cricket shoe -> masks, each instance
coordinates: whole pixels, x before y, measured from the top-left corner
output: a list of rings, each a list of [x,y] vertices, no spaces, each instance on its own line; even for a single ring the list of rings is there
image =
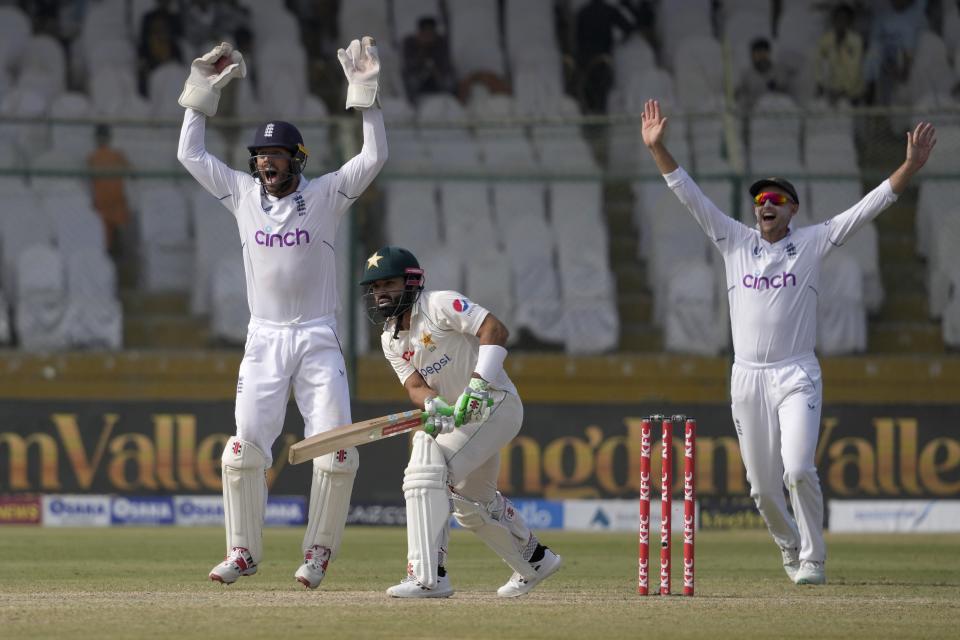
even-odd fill
[[[497,596],[506,598],[522,596],[531,591],[535,586],[554,573],[561,567],[562,558],[546,547],[539,544],[531,558],[530,564],[536,572],[535,578],[526,579],[515,571],[509,581],[498,589]]]
[[[452,596],[454,592],[444,567],[439,567],[437,583],[435,587],[431,589],[420,583],[414,576],[412,572],[412,566],[408,565],[406,577],[398,584],[391,587],[386,590],[387,595],[397,598],[446,598]]]
[[[781,549],[783,562],[783,566],[784,570],[791,581],[795,582],[797,573],[800,568],[800,562],[798,552],[796,549]]]
[[[239,577],[254,575],[257,571],[257,565],[254,563],[251,555],[247,549],[242,547],[234,547],[221,563],[215,566],[209,574],[209,578],[213,581],[228,585],[236,582]]]
[[[825,574],[824,562],[802,561],[795,577],[795,584],[800,585],[823,585],[827,582]]]
[[[318,545],[314,545],[305,552],[304,558],[304,562],[295,573],[295,579],[302,584],[305,588],[314,589],[318,587],[325,575],[331,555],[331,549]]]

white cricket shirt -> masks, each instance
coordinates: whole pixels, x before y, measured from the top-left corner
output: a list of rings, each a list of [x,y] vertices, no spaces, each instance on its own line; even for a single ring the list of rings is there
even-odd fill
[[[337,171],[312,180],[300,176],[296,191],[279,199],[264,193],[256,179],[248,173],[234,170],[205,150],[204,137],[206,116],[194,109],[186,108],[179,142],[178,159],[202,186],[222,203],[237,218],[243,255],[249,308],[253,317],[280,323],[296,324],[308,322],[335,312],[338,303],[334,244],[339,223],[344,213],[372,181],[387,159],[387,145],[382,113],[379,109],[363,110],[363,147],[359,154],[347,162]]]
[[[402,383],[418,370],[425,382],[448,402],[453,403],[468,385],[475,368],[479,351],[479,340],[476,334],[489,311],[455,291],[424,291],[412,308],[409,330],[400,331],[397,339],[393,339],[395,320],[388,321],[381,336],[383,352]],[[516,389],[505,371],[501,370],[496,379],[489,381],[492,387],[517,395]]]
[[[746,226],[723,213],[707,198],[693,180],[681,167],[663,178],[720,251],[724,259],[729,302],[734,352],[737,360],[754,364],[774,364],[813,353],[816,342],[816,323],[821,259],[834,248],[840,246],[864,224],[874,218],[898,198],[887,179],[850,208],[821,224],[800,228],[790,227],[784,239],[772,244],[763,239],[758,229]]]

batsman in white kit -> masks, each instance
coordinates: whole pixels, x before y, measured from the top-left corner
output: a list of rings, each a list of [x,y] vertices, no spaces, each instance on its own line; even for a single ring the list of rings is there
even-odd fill
[[[821,260],[894,202],[925,163],[936,141],[934,126],[924,122],[907,134],[905,161],[887,179],[857,203],[823,223],[798,229],[791,222],[799,207],[798,193],[790,181],[777,177],[758,180],[748,190],[754,201],[755,227],[747,226],[721,212],[671,156],[663,142],[667,122],[656,100],[648,100],[642,118],[642,138],[669,186],[722,254],[725,266],[735,359],[731,379],[731,408],[751,495],[781,553],[785,572],[797,584],[825,584],[826,548],[823,535],[823,499],[815,464],[822,405],[821,369],[814,353]],[[788,511],[783,487],[788,489],[793,515]]]
[[[452,596],[453,588],[445,567],[451,507],[457,523],[479,536],[514,572],[497,593],[500,597],[521,597],[561,567],[561,557],[540,543],[511,502],[497,490],[501,448],[518,435],[523,417],[523,405],[503,366],[508,329],[491,313],[456,291],[423,291],[424,273],[411,251],[389,245],[372,254],[365,262],[361,283],[366,289],[370,319],[383,324],[382,349],[414,404],[429,413],[423,430],[416,431],[403,483],[407,518],[408,561],[406,578],[386,592],[396,598],[438,598]],[[451,407],[444,398],[456,399]]]
[[[205,120],[216,113],[221,89],[233,78],[246,76],[242,55],[224,42],[194,61],[179,102],[185,109],[177,157],[195,179],[234,215],[238,223],[251,317],[238,379],[235,410],[236,434],[228,440],[221,457],[227,557],[210,571],[209,579],[226,584],[256,573],[262,558],[262,531],[267,499],[266,472],[272,464],[272,446],[282,430],[291,384],[308,436],[351,422],[349,389],[335,324],[337,300],[334,244],[338,226],[345,212],[376,176],[388,156],[382,113],[377,100],[379,61],[373,38],[366,37],[337,52],[349,83],[346,105],[362,111],[364,143],[360,152],[335,172],[308,181],[302,174],[308,153],[299,130],[288,122],[272,121],[259,126],[250,147],[249,172],[235,171],[204,150]],[[355,447],[314,459],[307,529],[303,541],[303,562],[294,577],[311,590],[319,585],[340,544],[359,460]]]

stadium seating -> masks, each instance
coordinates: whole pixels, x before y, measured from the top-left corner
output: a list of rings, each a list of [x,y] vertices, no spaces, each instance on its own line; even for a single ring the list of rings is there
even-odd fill
[[[656,47],[638,33],[616,34],[612,57],[615,81],[607,102],[615,123],[596,136],[568,91],[564,66],[576,53],[568,48],[578,10],[587,0],[479,0],[357,0],[339,4],[336,15],[337,45],[365,34],[376,36],[384,62],[380,96],[386,116],[390,158],[369,206],[382,208],[383,240],[410,247],[428,267],[430,286],[458,288],[541,340],[562,345],[569,353],[595,353],[616,349],[620,324],[608,233],[606,191],[621,189],[640,244],[629,258],[646,264],[655,325],[661,326],[666,349],[714,355],[728,348],[727,331],[709,332],[727,320],[720,261],[691,217],[667,190],[640,139],[636,118],[647,98],[658,97],[670,116],[670,150],[722,210],[752,222],[743,184],[756,175],[785,174],[801,192],[800,225],[820,223],[858,200],[871,167],[858,155],[866,134],[860,121],[854,138],[853,116],[813,97],[813,53],[829,20],[816,2],[674,0],[656,5]],[[184,174],[176,159],[177,98],[194,51],[181,41],[184,60],[159,66],[146,78],[147,99],[138,95],[138,26],[153,0],[103,0],[85,5],[81,28],[66,50],[55,38],[34,31],[26,12],[8,5],[0,6],[0,115],[19,119],[0,123],[0,167],[24,167],[23,175],[0,175],[0,282],[17,318],[19,257],[34,244],[53,247],[68,267],[75,254],[104,254],[103,229],[80,174],[93,144],[92,127],[63,121],[88,118],[157,120],[157,127],[113,125],[113,143],[143,175],[126,183],[133,208],[141,290],[189,294],[191,314],[210,315],[211,332],[225,342],[242,341],[246,323],[244,283],[237,280],[236,223],[208,194],[172,176]],[[328,118],[342,114],[310,92],[319,68],[308,58],[291,2],[243,0],[257,44],[246,58],[258,81],[232,84],[229,114],[247,119],[282,118],[299,124],[310,152],[307,175],[322,175],[344,159],[339,126]],[[938,120],[939,144],[920,185],[916,219],[916,252],[924,258],[930,317],[941,318],[947,343],[958,314],[951,254],[958,237],[954,201],[960,167],[960,123]],[[869,223],[839,251],[828,272],[838,274],[822,294],[824,315],[839,327],[822,338],[823,353],[850,353],[864,349],[863,313],[881,313],[887,297],[879,267],[880,227]],[[475,72],[492,72],[509,82],[509,96],[475,84],[465,105],[450,95],[425,95],[415,107],[402,96],[402,40],[428,15],[438,19],[460,80]],[[920,36],[906,89],[916,113],[899,116],[905,122],[954,101],[960,16],[954,2],[945,4],[941,26]],[[730,111],[731,83],[749,63],[749,43],[756,37],[770,38],[776,61],[789,70],[791,95],[762,96],[750,115]],[[245,172],[250,124],[235,130],[215,120],[207,126],[207,151]],[[109,336],[61,336],[64,344],[87,348],[118,343],[112,327]],[[337,251],[338,269],[349,283],[351,251]],[[28,234],[23,228],[22,211],[34,211]],[[563,13],[569,32],[558,31],[557,12]]]
[[[820,287],[817,311],[818,319],[817,350],[821,355],[837,355],[861,352],[865,350],[867,341],[866,320],[866,311],[863,298],[863,275],[856,260],[840,251],[834,251],[824,259],[820,279]]]
[[[692,257],[679,264],[677,269],[673,272],[667,285],[664,324],[664,346],[666,350],[677,353],[686,353],[711,356],[720,354],[726,347],[729,341],[729,319],[726,305],[720,302],[726,298],[725,287],[718,277],[721,272],[705,261]]]
[[[121,304],[117,296],[117,285],[114,265],[101,248],[86,248],[68,253],[66,261],[67,277],[67,305],[64,316],[63,331],[68,347],[72,349],[118,349],[122,347],[123,331],[123,316]]]
[[[24,249],[17,258],[16,273],[15,327],[20,346],[27,350],[36,351],[61,350],[69,345],[66,329],[67,292],[66,269],[60,252],[50,244],[35,244]]]
[[[182,191],[171,184],[151,184],[140,191],[138,227],[138,238],[141,249],[141,285],[145,291],[189,291],[192,279],[192,251],[189,233],[189,216],[186,199]]]
[[[202,315],[210,312],[211,304],[211,285],[213,270],[222,257],[230,255],[240,255],[241,250],[236,219],[211,195],[198,187],[190,191],[189,198],[193,232],[193,263],[194,275],[191,282],[190,310],[193,314]]]
[[[243,260],[238,252],[221,256],[213,266],[210,285],[211,305],[210,331],[213,337],[229,343],[242,344],[246,337],[250,314],[247,299]]]
[[[469,2],[459,2],[447,3],[447,15],[450,22],[450,49],[452,61],[460,77],[465,78],[476,72],[489,72],[502,77],[506,76],[506,64],[501,41],[499,22],[498,0],[473,0]]]

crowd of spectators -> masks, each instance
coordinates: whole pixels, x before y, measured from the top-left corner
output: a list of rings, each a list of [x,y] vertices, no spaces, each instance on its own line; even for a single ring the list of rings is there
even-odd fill
[[[813,71],[815,96],[834,103],[885,105],[896,103],[910,75],[920,34],[928,29],[946,40],[960,34],[943,32],[951,27],[949,17],[957,15],[956,0],[811,0],[811,6],[824,15],[824,29],[807,54]],[[664,0],[555,0],[555,25],[565,67],[566,91],[577,99],[584,113],[604,113],[615,78],[614,51],[630,38],[643,38],[663,64],[663,43],[659,42],[657,23],[671,6]],[[194,52],[221,38],[233,40],[241,50],[252,51],[254,45],[249,3],[236,0],[156,0],[135,25],[140,94],[146,95],[149,72],[168,62],[188,63]],[[417,30],[398,42],[403,91],[413,105],[422,94],[441,92],[467,99],[471,83],[482,82],[495,92],[509,92],[510,77],[491,69],[464,73],[453,63],[444,5],[438,2],[439,14],[416,16]],[[287,0],[286,6],[297,18],[301,33],[297,35],[307,53],[310,89],[329,104],[339,96],[336,86],[337,13],[343,0]],[[779,15],[790,4],[784,0],[770,0],[771,36],[727,45],[749,47],[751,65],[736,72],[734,91],[738,104],[747,107],[764,91],[795,93],[798,70],[778,57],[775,27]],[[35,33],[50,34],[69,51],[79,33],[85,11],[97,0],[15,0],[0,3],[19,6],[31,18]],[[710,7],[710,22],[719,39],[725,13],[738,3],[713,0],[702,4]],[[960,92],[960,82],[954,82],[955,96]]]

